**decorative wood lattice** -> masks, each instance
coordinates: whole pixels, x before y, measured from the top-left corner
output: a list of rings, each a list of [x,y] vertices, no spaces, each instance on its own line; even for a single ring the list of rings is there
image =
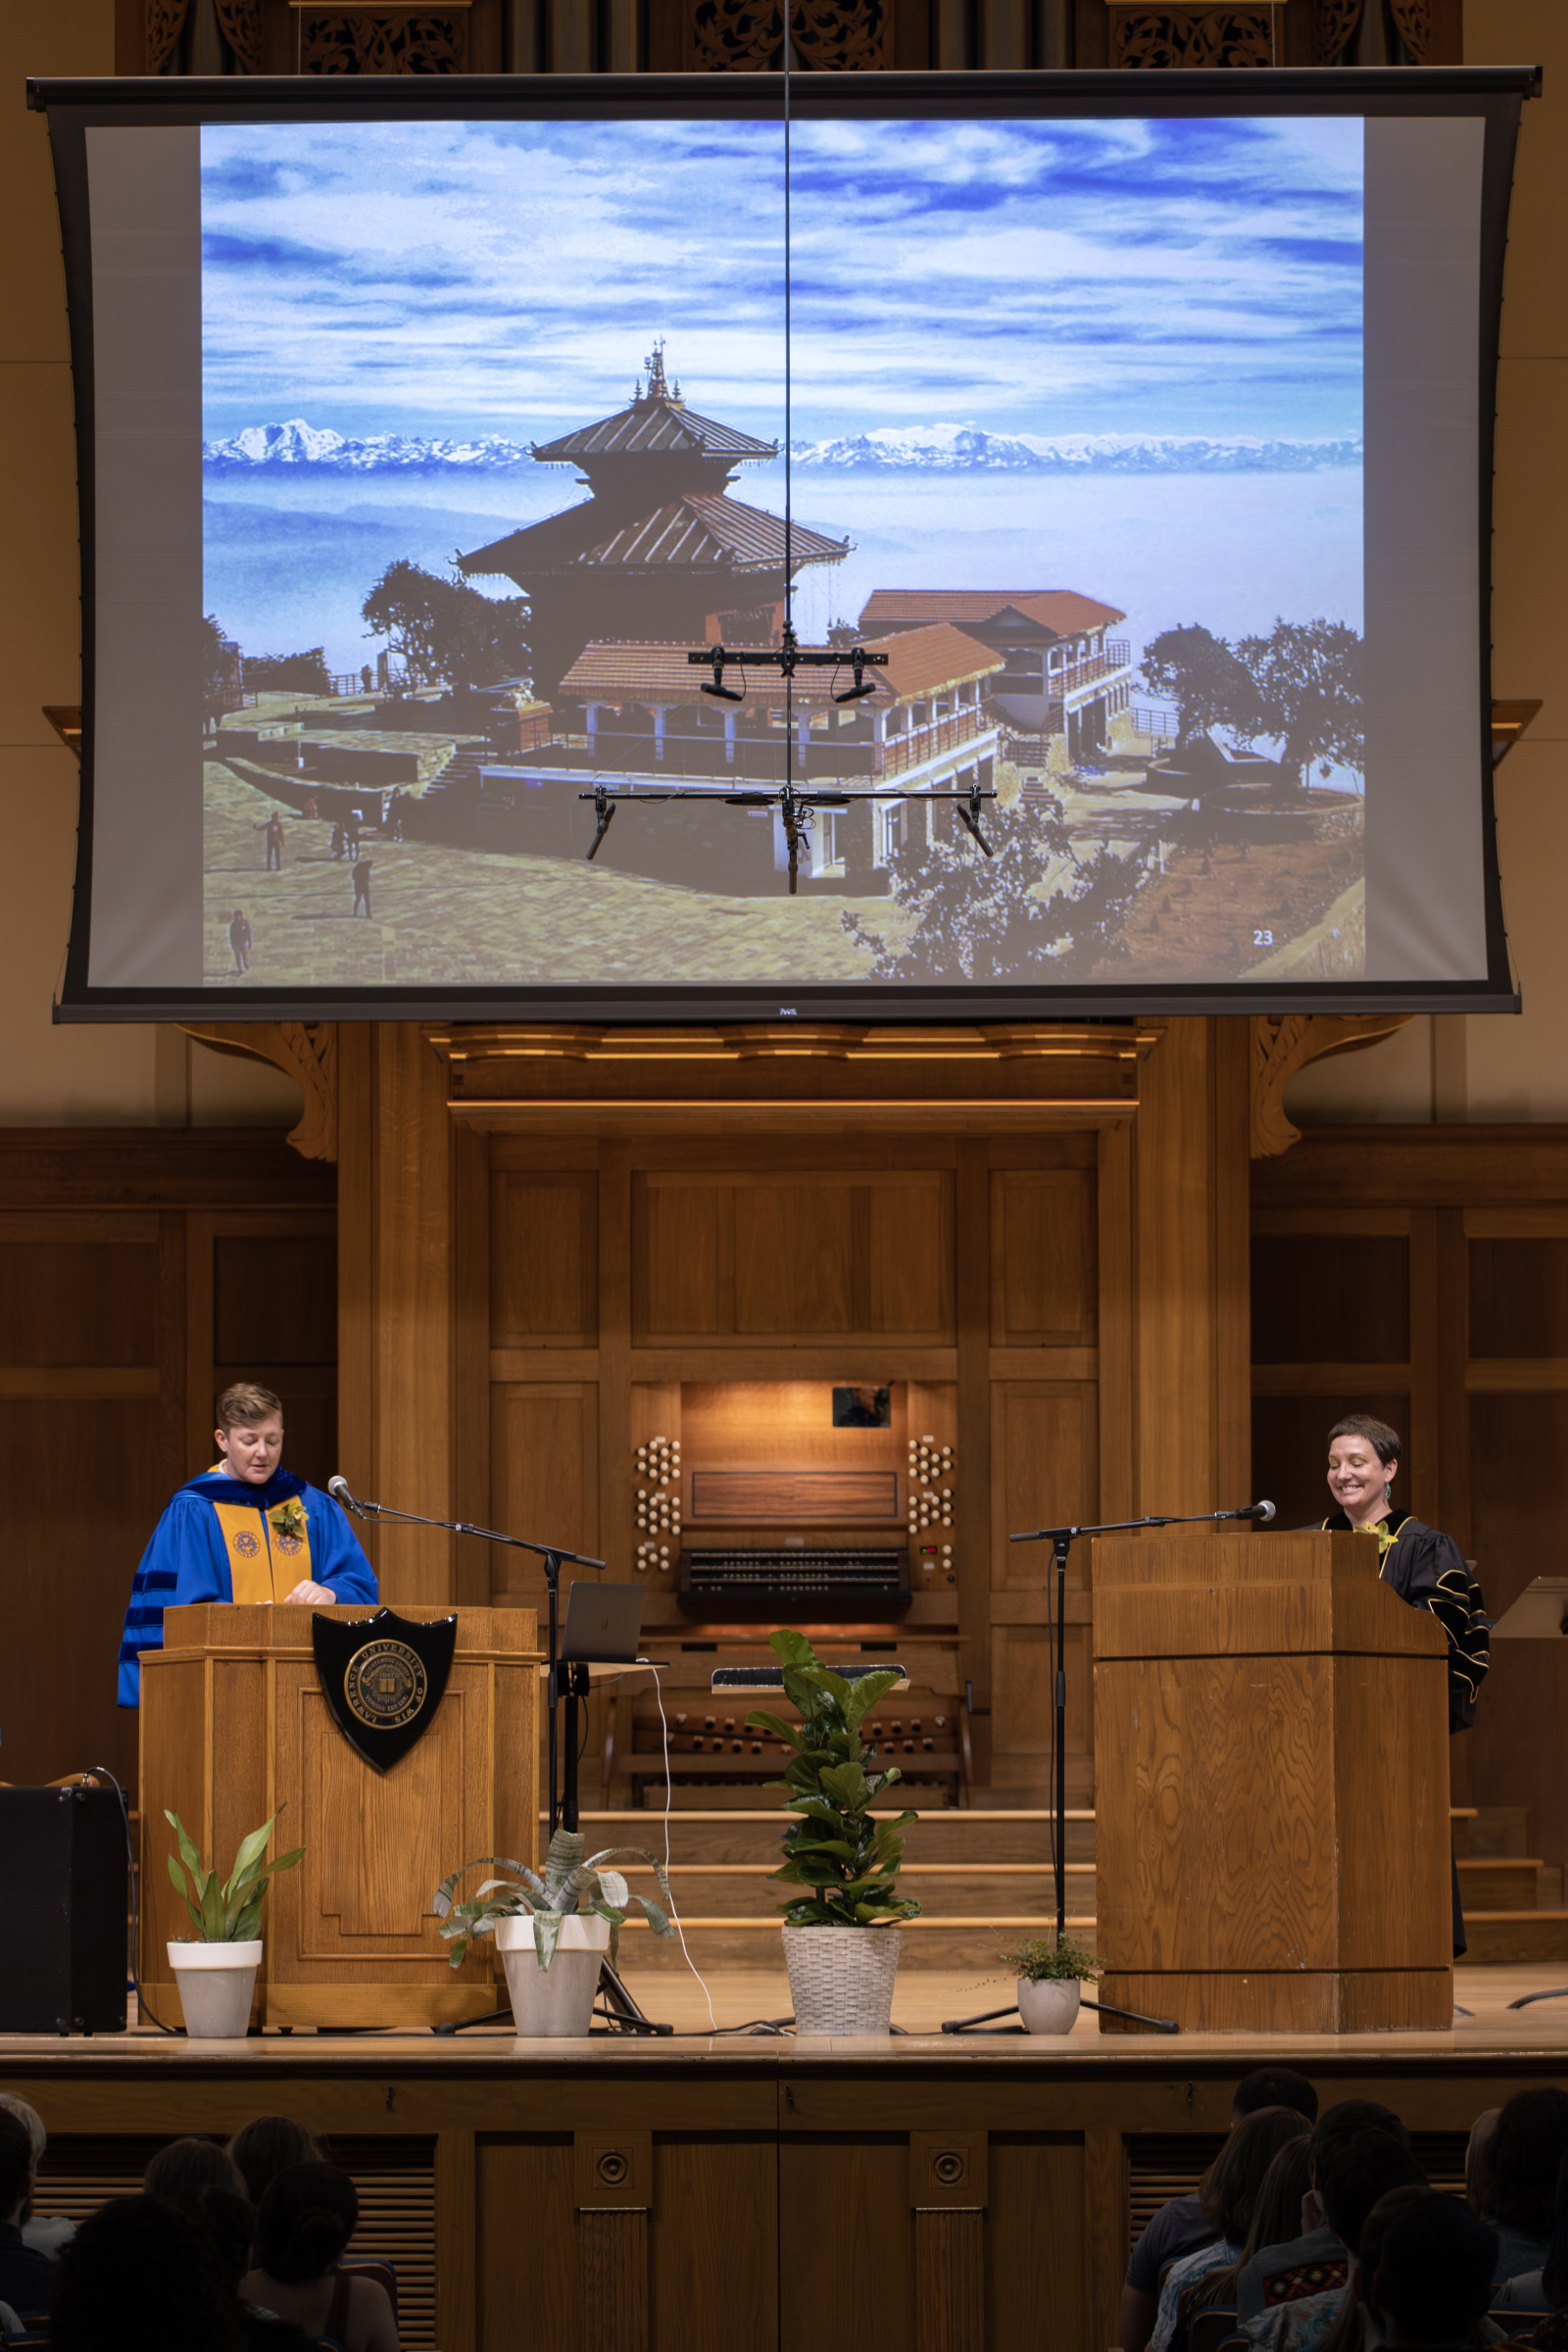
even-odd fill
[[[149,74],[162,73],[183,29],[190,0],[146,0],[145,22],[145,67]]]
[[[1317,0],[1314,32],[1316,62],[1323,66],[1333,66],[1339,62],[1356,29],[1361,18],[1364,0]]]
[[[1250,7],[1112,9],[1112,65],[1127,69],[1270,67],[1276,63],[1274,11],[1268,4]]]
[[[1411,62],[1417,67],[1430,63],[1434,31],[1433,0],[1390,0],[1396,28],[1410,54]]]
[[[299,30],[299,71],[320,74],[449,74],[468,70],[468,28],[466,11],[332,9],[301,13]]]
[[[791,12],[791,25],[798,62],[812,71],[879,70],[891,66],[891,15],[887,0],[798,0]],[[778,0],[698,0],[688,15],[684,64],[689,71],[762,71],[781,63],[784,34],[783,9]]]
[[[244,73],[259,73],[262,65],[262,0],[215,0],[220,28]]]

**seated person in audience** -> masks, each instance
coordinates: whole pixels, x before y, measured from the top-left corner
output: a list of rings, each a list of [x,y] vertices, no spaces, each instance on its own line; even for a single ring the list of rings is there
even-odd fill
[[[241,2298],[240,2285],[252,2265],[256,2220],[255,2208],[247,2198],[225,2187],[209,2185],[184,2191],[171,2201],[195,2225],[216,2256],[239,2305],[249,2352],[287,2352],[308,2342],[301,2328],[292,2323],[257,2311]]]
[[[255,2308],[299,2325],[310,2337],[329,2336],[347,2352],[399,2352],[397,2329],[389,2298],[379,2282],[336,2270],[358,2225],[358,2195],[348,2176],[333,2166],[307,2163],[278,2174],[265,2194],[257,2219],[255,2265],[241,2284],[241,2293]]]
[[[1459,2199],[1431,2190],[1388,2219],[1369,2288],[1368,2308],[1390,2352],[1466,2352],[1483,2338],[1496,2258],[1496,2233]]]
[[[1303,2201],[1300,2235],[1262,2250],[1244,2267],[1237,2284],[1238,2323],[1243,2326],[1265,2310],[1304,2295],[1347,2283],[1348,2254],[1323,2217],[1318,2178],[1325,2149],[1334,2140],[1371,2129],[1386,2131],[1408,2146],[1408,2134],[1399,2119],[1389,2109],[1373,2101],[1353,2099],[1339,2102],[1320,2117],[1311,2140],[1312,2185]]]
[[[1388,2191],[1376,2203],[1362,2228],[1348,2265],[1348,2287],[1334,2324],[1317,2346],[1317,2352],[1380,2352],[1382,2341],[1380,2317],[1370,2309],[1371,2280],[1375,2278],[1386,2233],[1397,2214],[1421,2202],[1433,2192],[1424,2184],[1403,2184]],[[1482,2322],[1482,2336],[1501,2335],[1489,2322]]]
[[[0,2109],[0,2298],[24,2317],[44,2311],[48,2304],[54,2267],[47,2257],[24,2243],[20,2223],[32,2193],[34,2157],[31,2138],[24,2125],[11,2112]]]
[[[226,2151],[242,2176],[251,2203],[259,2208],[266,2191],[280,2172],[302,2164],[318,2164],[327,2160],[326,2153],[306,2126],[286,2116],[264,2115],[253,2119],[229,2139]]]
[[[1332,2141],[1323,2153],[1318,2172],[1319,2191],[1326,2223],[1347,2252],[1347,2281],[1266,2309],[1246,2325],[1245,2333],[1267,2352],[1303,2352],[1325,2339],[1346,2304],[1355,2307],[1349,2277],[1367,2219],[1382,2198],[1396,2187],[1426,2188],[1425,2179],[1408,2148],[1387,2132],[1374,2131]]]
[[[65,2217],[39,2217],[31,2211],[30,2196],[20,2226],[24,2244],[52,2260],[74,2232],[74,2224]],[[27,2101],[15,2093],[0,2091],[0,2107],[15,2116],[28,2132],[32,2153],[32,2171],[34,2183],[41,2167],[47,2144],[46,2130],[39,2112]]]
[[[1154,2326],[1161,2273],[1171,2261],[1214,2242],[1218,2232],[1197,2193],[1169,2199],[1150,2220],[1133,2250],[1121,2297],[1120,2343],[1123,2352],[1144,2352]],[[1316,2122],[1318,2102],[1315,2090],[1305,2077],[1284,2066],[1255,2069],[1239,2082],[1232,2102],[1231,2125],[1265,2106],[1293,2107],[1310,2123]]]
[[[171,2142],[157,2152],[143,2172],[143,2194],[176,2202],[185,2194],[207,2186],[220,2187],[243,2196],[246,2185],[231,2158],[218,2141],[200,2136],[186,2136]]]
[[[1559,2165],[1555,2183],[1553,2217],[1545,2259],[1540,2268],[1511,2277],[1494,2288],[1493,2310],[1559,2314],[1568,2306],[1568,2159]]]
[[[1555,2185],[1568,2146],[1568,2092],[1552,2085],[1538,2085],[1518,2090],[1497,2113],[1495,2124],[1480,2145],[1473,2168],[1467,2165],[1467,2191],[1472,2207],[1495,2228],[1498,2240],[1496,2282],[1541,2270],[1546,2261],[1553,2226]]]
[[[1310,2138],[1293,2139],[1276,2154],[1263,2180],[1246,2244],[1236,2263],[1212,2272],[1188,2289],[1182,2303],[1182,2333],[1190,2333],[1192,2321],[1202,2311],[1212,2310],[1234,2315],[1238,2279],[1249,2259],[1263,2246],[1277,2242],[1283,2230],[1297,2228],[1310,2179]]]
[[[1199,2193],[1205,2210],[1220,2231],[1216,2241],[1170,2264],[1163,2273],[1151,2352],[1172,2352],[1182,2328],[1184,2304],[1192,2288],[1209,2273],[1237,2263],[1246,2244],[1268,2169],[1281,2147],[1310,2134],[1306,2119],[1295,2110],[1277,2105],[1259,2110],[1237,2124],[1205,2175]]]
[[[49,2312],[52,2352],[247,2352],[243,2310],[210,2243],[182,2212],[159,2197],[114,2199],[84,2221],[61,2256]]]

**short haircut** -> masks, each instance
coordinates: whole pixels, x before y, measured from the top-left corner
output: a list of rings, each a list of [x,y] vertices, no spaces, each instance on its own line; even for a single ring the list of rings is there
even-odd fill
[[[326,2154],[306,2126],[292,2118],[279,2115],[262,2115],[251,2120],[227,2142],[227,2152],[243,2176],[251,2201],[257,2206],[279,2173],[298,2165],[324,2162]]]
[[[1498,2250],[1497,2233],[1456,2197],[1434,2191],[1395,2216],[1385,2233],[1375,2278],[1367,2283],[1375,2306],[1383,2316],[1386,2334],[1396,2331],[1408,2344],[1451,2345],[1469,2341],[1490,2304]]]
[[[16,2093],[0,2090],[0,2107],[21,2122],[29,2136],[35,2169],[41,2162],[47,2146],[46,2130],[39,2112],[29,2102]]]
[[[1560,2166],[1568,2152],[1568,2092],[1552,2084],[1521,2088],[1503,2105],[1481,2156],[1482,2209],[1488,2219],[1517,2230],[1534,2238],[1544,2239],[1552,2230],[1555,2185]]]
[[[1311,2152],[1314,2176],[1319,2175],[1325,2152],[1336,2140],[1353,2137],[1361,2132],[1374,2130],[1388,2132],[1406,2148],[1409,2144],[1409,2133],[1402,2122],[1393,2111],[1375,2101],[1353,2098],[1338,2102],[1322,2113],[1312,2133]]]
[[[1232,2103],[1232,2114],[1239,2118],[1269,2106],[1288,2107],[1304,2117],[1309,2124],[1315,2124],[1318,2116],[1318,2097],[1313,2085],[1303,2075],[1286,2067],[1270,2066],[1253,2070],[1238,2083]]]
[[[274,1416],[280,1420],[284,1417],[281,1400],[272,1391],[257,1383],[241,1382],[229,1386],[217,1399],[217,1426],[225,1431],[235,1426],[255,1424]]]
[[[1255,2111],[1238,2121],[1202,2179],[1199,2193],[1204,2214],[1226,2242],[1239,2246],[1247,2240],[1265,2177],[1278,2151],[1293,2139],[1307,2137],[1306,2120],[1292,2108],[1273,2106]]]
[[[1403,1458],[1403,1446],[1399,1435],[1388,1424],[1368,1414],[1353,1413],[1344,1417],[1333,1426],[1328,1434],[1329,1445],[1339,1438],[1354,1437],[1361,1438],[1373,1447],[1385,1468]]]
[[[1384,2195],[1393,2188],[1426,2185],[1425,2177],[1408,2148],[1385,2131],[1367,2131],[1348,2139],[1336,2139],[1323,2151],[1319,2171],[1319,2188],[1327,2222],[1348,2252],[1358,2253],[1361,2231],[1370,2213]]]
[[[0,2112],[0,2217],[8,2219],[24,2199],[34,2165],[31,2137],[23,2122],[10,2112]]]
[[[244,2182],[234,2163],[219,2142],[201,2136],[186,2136],[172,2141],[156,2153],[145,2169],[142,2187],[146,2196],[174,2200],[207,2186],[220,2187],[243,2195]]]

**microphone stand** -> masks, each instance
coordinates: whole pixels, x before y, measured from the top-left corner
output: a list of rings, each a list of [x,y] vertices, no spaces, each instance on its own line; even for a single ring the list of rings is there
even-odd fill
[[[549,1821],[552,1838],[559,1827],[577,1830],[576,1703],[580,1690],[576,1669],[568,1663],[564,1670],[559,1657],[559,1588],[562,1565],[568,1563],[590,1569],[604,1569],[606,1561],[574,1553],[561,1545],[545,1544],[465,1522],[446,1521],[349,1496],[346,1485],[339,1499],[355,1516],[430,1527],[531,1552],[543,1562],[548,1595],[547,1696],[549,1763]],[[627,2030],[668,2034],[673,2030],[648,2019],[609,1960],[601,1963],[601,1980],[613,2021]],[[559,1716],[563,1694],[568,1698],[567,1735],[571,1750],[566,1761],[564,1797],[558,1795]],[[510,2004],[482,2016],[434,2026],[436,2034],[451,2035],[469,2027],[494,2023],[511,2015]]]
[[[1224,1521],[1252,1516],[1250,1510],[1164,1516],[1148,1515],[1131,1521],[1095,1526],[1071,1525],[1044,1528],[1009,1535],[1011,1543],[1052,1542],[1055,1568],[1053,1642],[1053,1858],[1057,1946],[1065,1939],[1065,1718],[1066,1696],[1064,1654],[1065,1576],[1070,1547],[1077,1537],[1163,1528],[1174,1524]],[[1154,2018],[1080,1996],[1085,2007],[1173,2034],[1181,2030],[1175,2020]],[[1014,2014],[1004,2009],[972,2019],[943,2023],[943,2034],[957,2034],[988,2026],[993,2019]],[[1004,2033],[1023,2030],[1004,2027]]]

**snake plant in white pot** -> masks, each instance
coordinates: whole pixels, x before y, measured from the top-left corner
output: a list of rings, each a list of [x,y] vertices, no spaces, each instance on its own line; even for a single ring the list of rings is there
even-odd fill
[[[652,1868],[665,1904],[671,1900],[663,1864],[648,1849],[615,1846],[585,1858],[583,1836],[560,1829],[551,1839],[542,1877],[527,1866],[504,1857],[484,1856],[451,1873],[431,1899],[442,1936],[453,1944],[451,1966],[460,1966],[472,1940],[492,1934],[502,1957],[515,2029],[521,2036],[582,2036],[589,2031],[602,1961],[615,1959],[620,1926],[634,1904],[655,1934],[667,1937],[674,1932],[664,1909],[650,1897],[631,1893],[622,1873],[605,1866],[617,1859],[636,1860]],[[455,1886],[466,1871],[492,1865],[514,1876],[485,1880],[467,1902],[454,1902]]]
[[[201,2038],[239,2038],[247,2034],[263,1942],[259,1933],[269,1880],[274,1873],[295,1867],[305,1851],[301,1847],[269,1862],[264,1857],[277,1815],[240,1840],[227,1882],[207,1867],[177,1815],[166,1809],[165,1817],[174,1831],[180,1859],[168,1855],[168,1871],[196,1932],[194,1939],[171,1939],[167,1949],[174,1974],[187,2034]]]
[[[895,1923],[919,1916],[921,1906],[896,1889],[905,1845],[899,1832],[916,1813],[876,1817],[870,1808],[902,1775],[897,1766],[874,1770],[875,1750],[862,1741],[863,1719],[901,1678],[884,1669],[849,1680],[819,1661],[808,1639],[783,1629],[768,1638],[781,1663],[784,1691],[802,1717],[797,1727],[761,1709],[749,1714],[746,1723],[782,1740],[793,1751],[785,1771],[786,1810],[795,1817],[783,1836],[784,1864],[772,1876],[806,1890],[782,1907],[783,1936],[798,2033],[885,2035],[891,2029],[891,2007],[901,1937]]]

